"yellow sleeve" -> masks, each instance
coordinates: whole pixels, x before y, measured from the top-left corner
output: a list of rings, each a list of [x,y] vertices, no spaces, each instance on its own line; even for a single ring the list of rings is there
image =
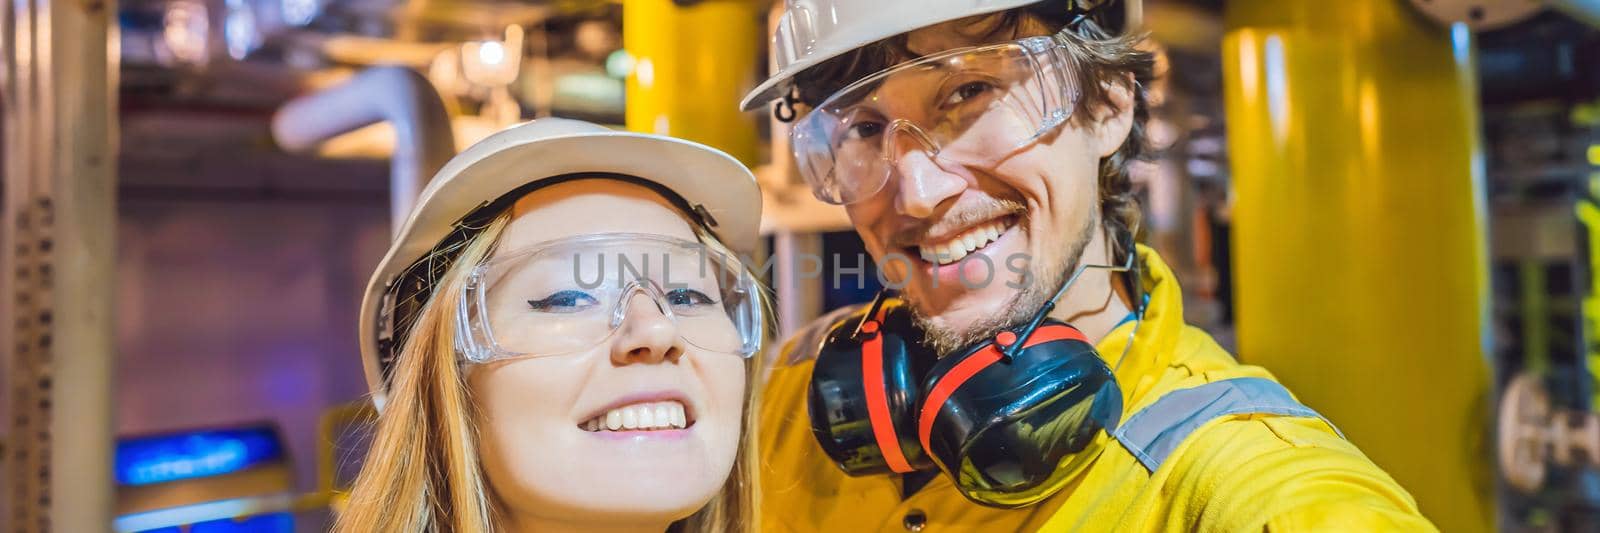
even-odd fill
[[[1170,518],[1201,524],[1205,531],[1259,531],[1282,532],[1341,531],[1387,532],[1438,531],[1419,511],[1413,497],[1353,445],[1329,430],[1322,420],[1266,416],[1227,419],[1199,431],[1174,454],[1168,481],[1176,490]]]

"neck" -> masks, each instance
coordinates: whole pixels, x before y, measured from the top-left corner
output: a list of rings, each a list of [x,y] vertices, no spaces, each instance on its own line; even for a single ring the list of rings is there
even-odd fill
[[[1092,342],[1097,343],[1114,329],[1127,315],[1133,307],[1118,278],[1125,274],[1104,269],[1087,269],[1062,297],[1050,314],[1050,318],[1069,323],[1084,333]],[[1104,233],[1097,231],[1078,259],[1078,268],[1088,265],[1108,265],[1125,258],[1113,258]]]
[[[599,523],[591,521],[565,520],[514,512],[509,517],[504,531],[515,533],[590,533],[661,533],[667,530],[671,522],[646,521],[634,522],[611,522]]]

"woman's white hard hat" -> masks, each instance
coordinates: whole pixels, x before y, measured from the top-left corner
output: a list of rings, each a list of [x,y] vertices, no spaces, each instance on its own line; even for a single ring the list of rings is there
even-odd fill
[[[600,173],[630,176],[676,195],[689,216],[696,219],[736,253],[751,254],[757,245],[762,199],[753,174],[737,159],[712,147],[678,138],[612,130],[592,123],[548,117],[515,126],[489,136],[450,160],[430,181],[369,282],[364,295],[359,328],[361,351],[366,377],[376,405],[381,409],[384,398],[384,378],[380,363],[380,341],[395,333],[389,330],[394,311],[388,290],[398,277],[455,231],[457,222],[485,206],[539,182],[577,174]]]
[[[773,74],[745,97],[739,107],[749,112],[787,94],[793,86],[793,79],[801,71],[869,44],[917,29],[953,20],[1010,9],[1036,3],[1041,0],[786,0],[784,12],[771,39],[769,50]]]

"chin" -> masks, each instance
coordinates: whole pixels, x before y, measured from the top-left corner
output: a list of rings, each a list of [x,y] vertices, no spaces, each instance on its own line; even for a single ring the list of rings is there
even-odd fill
[[[1001,329],[1026,318],[1030,315],[1018,306],[1017,291],[1000,282],[988,287],[964,291],[935,308],[917,300],[916,295],[908,295],[908,301],[916,312],[918,322],[926,332],[928,341],[932,347],[942,355],[991,335]]]
[[[531,424],[520,431],[520,440],[483,450],[500,459],[493,464],[485,464],[488,481],[502,503],[523,514],[577,524],[671,522],[691,515],[720,493],[732,468],[735,445],[732,439],[702,440],[729,432],[710,431],[724,425],[714,420],[703,420],[689,433],[663,437],[639,435],[617,437],[598,435],[562,423]]]
[[[711,487],[707,490],[692,481],[686,482],[681,479],[657,479],[646,484],[642,479],[635,479],[627,487],[606,483],[596,483],[587,489],[589,500],[584,507],[603,517],[625,518],[630,522],[657,520],[671,521],[681,519],[694,513],[717,495],[720,485]]]
[[[714,468],[702,461],[684,461],[674,465],[645,465],[644,457],[605,467],[587,469],[574,479],[578,481],[567,487],[540,487],[543,497],[535,497],[535,505],[560,514],[570,514],[575,517],[588,517],[598,523],[614,521],[623,522],[674,521],[691,515],[720,493],[725,476],[714,475]]]
[[[917,301],[914,295],[909,298],[913,306],[925,319],[930,324],[946,329],[961,331],[977,327],[1009,313],[1011,296],[1007,294],[988,295],[983,293],[1000,291],[976,290],[945,301],[942,305],[925,305]]]

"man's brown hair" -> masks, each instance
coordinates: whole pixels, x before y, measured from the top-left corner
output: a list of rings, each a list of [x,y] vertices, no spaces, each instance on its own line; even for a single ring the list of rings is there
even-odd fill
[[[1047,0],[1036,4],[973,18],[993,24],[983,40],[994,43],[1061,32],[1067,43],[1065,49],[1074,61],[1076,79],[1083,81],[1078,99],[1072,112],[1072,120],[1079,125],[1089,125],[1114,105],[1106,89],[1113,84],[1128,88],[1133,98],[1133,121],[1128,137],[1117,151],[1099,162],[1099,179],[1100,210],[1116,241],[1138,227],[1141,212],[1134,194],[1128,168],[1131,162],[1152,156],[1146,136],[1146,126],[1149,116],[1146,87],[1154,80],[1154,54],[1141,48],[1143,35],[1111,32],[1105,28],[1119,22],[1105,13],[1122,8],[1119,2],[1113,2],[1099,14],[1081,18],[1069,9],[1067,0]],[[796,77],[795,100],[813,109],[835,92],[858,80],[894,65],[918,57],[907,46],[907,35],[901,34],[863,47],[800,72]],[[1131,242],[1115,242],[1120,251],[1128,252]]]

